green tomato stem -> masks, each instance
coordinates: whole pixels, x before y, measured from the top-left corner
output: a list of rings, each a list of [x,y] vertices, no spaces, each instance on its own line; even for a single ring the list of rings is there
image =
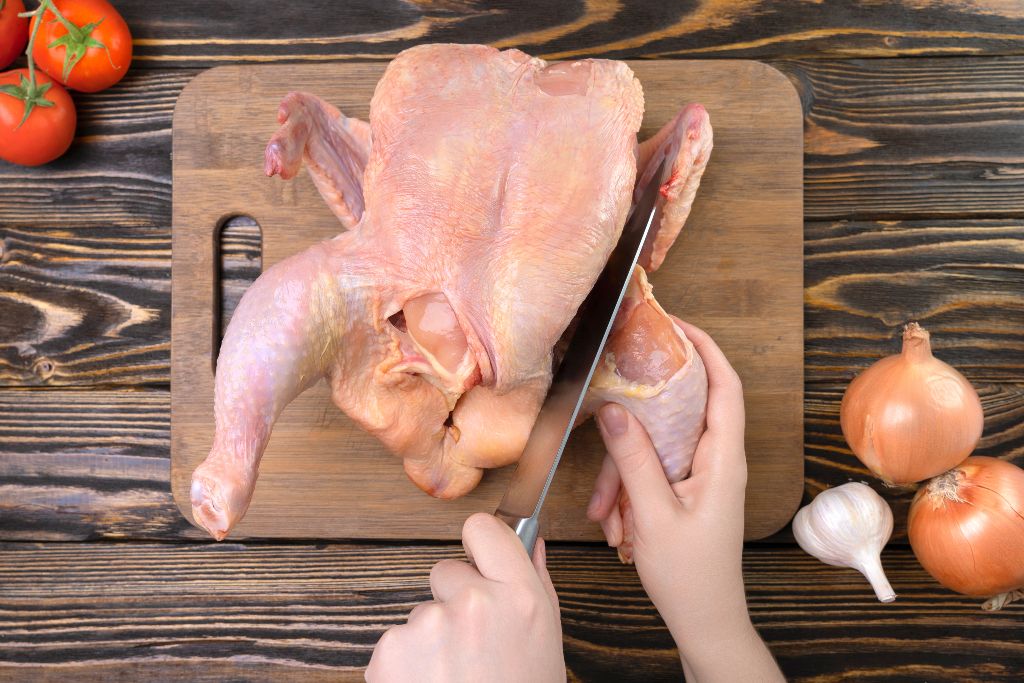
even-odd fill
[[[61,13],[52,0],[41,0],[41,6],[46,5],[54,15],[59,22],[66,28],[69,33],[76,34],[80,34],[80,28],[71,22]],[[41,16],[40,21],[43,20]]]
[[[65,17],[51,0],[40,0],[38,7],[34,11],[21,13],[17,16],[24,18],[32,17],[37,19],[31,32],[29,41],[26,49],[27,63],[29,74],[29,81],[33,93],[36,87],[35,68],[33,54],[33,50],[38,30],[43,21],[46,12],[48,9],[69,33],[78,36],[81,32],[80,28],[72,23]]]
[[[21,18],[31,17],[36,19],[35,24],[31,31],[26,50],[27,62],[29,76],[27,80],[22,75],[22,83],[19,87],[12,86],[3,88],[5,93],[23,100],[25,109],[24,115],[17,128],[24,124],[35,106],[53,107],[53,102],[45,98],[44,94],[52,85],[46,84],[40,88],[37,82],[33,54],[34,45],[43,16],[47,8],[53,8],[51,0],[40,0],[39,6],[34,11],[17,14]]]
[[[78,26],[67,19],[56,6],[53,0],[40,0],[39,6],[34,12],[22,14],[18,16],[32,16],[37,19],[36,26],[42,23],[46,11],[50,11],[58,22],[66,29],[66,34],[49,44],[48,48],[63,46],[65,51],[63,72],[59,82],[64,83],[69,79],[71,71],[85,55],[90,48],[100,48],[105,49],[113,67],[113,63],[108,47],[98,40],[92,37],[92,33],[103,21],[102,17],[99,21]],[[34,40],[29,46],[29,63],[31,69],[32,65],[31,52],[34,44]]]
[[[33,54],[33,50],[39,28],[42,22],[43,16],[46,6],[50,4],[50,0],[41,0],[40,5],[32,14],[39,16],[31,32],[29,41],[26,50],[30,87],[33,92],[36,88],[35,68]]]

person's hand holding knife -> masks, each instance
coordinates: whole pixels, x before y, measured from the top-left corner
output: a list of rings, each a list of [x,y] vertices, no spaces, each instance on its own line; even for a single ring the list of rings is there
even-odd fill
[[[463,526],[463,544],[471,563],[447,559],[434,566],[429,580],[434,600],[415,607],[406,624],[388,630],[377,645],[366,673],[367,681],[562,681],[566,679],[557,596],[547,571],[544,542],[537,539],[538,519],[546,494],[583,400],[654,217],[658,183],[650,183],[637,205],[605,267],[582,307],[579,321],[496,516],[476,513]],[[697,347],[709,374],[708,430],[698,445],[693,467],[694,477],[670,488],[654,448],[639,422],[618,405],[606,404],[597,415],[612,465],[598,478],[599,500],[613,501],[620,481],[635,505],[638,573],[675,638],[686,640],[681,659],[687,678],[699,680],[782,680],[776,665],[749,622],[743,590],[741,566],[745,469],[742,389],[729,363],[708,335],[690,326],[686,332],[701,340]],[[602,521],[611,513],[611,505],[590,505],[590,518]],[[690,560],[692,540],[712,545],[692,558],[708,564],[702,568]],[[729,648],[729,658],[713,657],[719,644]],[[704,538],[703,526],[721,531]],[[711,644],[700,638],[702,633],[714,634]],[[692,579],[688,592],[676,589]],[[621,476],[608,477],[606,471],[617,471]]]

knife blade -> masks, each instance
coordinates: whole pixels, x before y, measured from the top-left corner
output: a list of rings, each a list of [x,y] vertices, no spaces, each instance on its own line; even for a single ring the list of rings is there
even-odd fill
[[[635,267],[642,253],[657,212],[657,199],[666,162],[664,158],[635,206],[622,231],[619,240],[581,307],[577,325],[532,429],[508,488],[495,513],[515,531],[531,557],[538,534],[539,515],[569,437],[583,403],[589,384],[598,365]]]

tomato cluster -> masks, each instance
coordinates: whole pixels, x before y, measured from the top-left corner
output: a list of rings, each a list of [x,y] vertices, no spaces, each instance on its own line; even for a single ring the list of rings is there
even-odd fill
[[[29,46],[29,68],[0,73],[0,159],[23,165],[40,165],[56,159],[68,149],[74,136],[76,117],[74,104],[65,87],[85,92],[96,92],[110,87],[120,81],[127,71],[132,59],[131,34],[123,18],[107,0],[40,0],[38,8],[27,17],[23,0],[0,0],[0,69],[7,67]]]

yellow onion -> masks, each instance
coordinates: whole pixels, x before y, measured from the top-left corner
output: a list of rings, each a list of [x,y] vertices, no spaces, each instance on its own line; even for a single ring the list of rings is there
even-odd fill
[[[1024,470],[1011,463],[990,457],[974,456],[955,468],[935,478],[919,490],[910,508],[908,530],[912,548],[921,565],[943,585],[955,591],[977,597],[990,597],[1008,593],[1017,595],[1024,586]],[[1003,598],[986,604],[987,608],[997,608],[1007,601]]]
[[[932,355],[928,333],[915,322],[904,327],[902,352],[878,361],[855,378],[844,394],[840,412],[842,432],[851,448],[864,465],[883,481],[893,484],[909,484],[933,477],[957,465],[970,455],[980,439],[983,427],[982,407],[977,393],[967,379],[952,367]]]

